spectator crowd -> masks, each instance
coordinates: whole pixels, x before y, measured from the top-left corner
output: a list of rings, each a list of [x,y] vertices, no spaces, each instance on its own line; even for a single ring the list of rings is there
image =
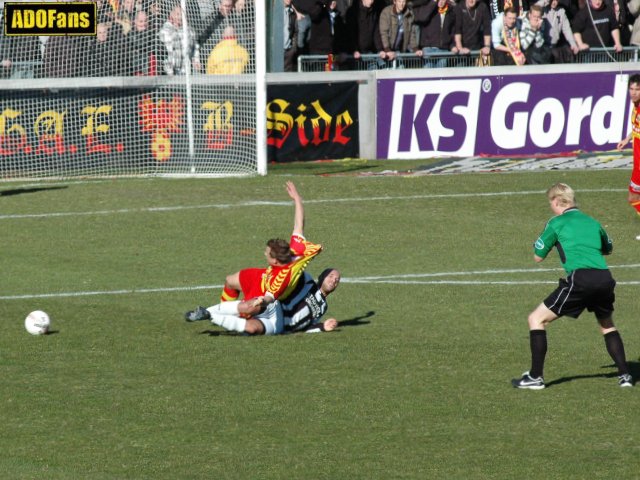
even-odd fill
[[[327,69],[351,69],[364,54],[373,57],[382,65],[392,62],[400,55],[418,57],[425,67],[444,67],[448,56],[477,54],[484,64],[513,65],[573,62],[579,52],[602,47],[621,52],[625,46],[640,45],[640,0],[517,0],[283,0],[283,23],[284,71],[297,71],[297,58],[301,55],[319,55],[327,57]],[[32,78],[160,75],[249,73],[252,67],[254,39],[254,0],[186,0],[186,15],[182,10],[179,0],[96,0],[98,20],[96,36],[0,36],[0,77],[5,78]]]
[[[185,74],[188,68],[191,73],[228,74],[248,73],[254,41],[254,21],[253,0],[186,0],[186,15],[183,14],[179,0],[96,0],[97,12],[96,36],[0,36],[0,77],[5,78],[97,77],[106,76],[167,75]]]
[[[331,63],[328,68],[350,69],[363,54],[377,57],[382,63],[394,60],[398,54],[421,57],[424,67],[444,67],[449,56],[476,53],[483,64],[509,65],[571,63],[579,52],[595,48],[610,48],[620,53],[624,47],[640,45],[640,0],[503,0],[283,0],[285,7],[285,71],[296,71],[296,57],[300,55],[327,55]]]

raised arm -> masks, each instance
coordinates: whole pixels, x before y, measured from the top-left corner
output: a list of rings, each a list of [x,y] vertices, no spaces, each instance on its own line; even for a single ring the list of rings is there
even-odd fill
[[[299,235],[304,236],[304,210],[302,198],[298,192],[293,182],[289,181],[286,183],[287,192],[292,200],[293,198],[295,209],[294,216],[294,220],[293,235]]]

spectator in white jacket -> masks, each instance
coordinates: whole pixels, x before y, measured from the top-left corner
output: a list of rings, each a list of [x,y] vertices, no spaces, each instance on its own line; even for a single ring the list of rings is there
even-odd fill
[[[561,5],[559,0],[542,0],[536,3],[544,8],[544,20],[545,26],[543,30],[545,38],[545,44],[550,47],[554,58],[554,63],[572,63],[574,60],[574,56],[578,54],[579,50],[572,31],[569,19],[566,14],[564,6]],[[639,7],[640,5],[640,0],[637,0]]]

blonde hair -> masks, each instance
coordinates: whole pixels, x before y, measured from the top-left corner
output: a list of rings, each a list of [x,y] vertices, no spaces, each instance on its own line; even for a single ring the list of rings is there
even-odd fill
[[[547,190],[547,196],[549,201],[556,199],[558,199],[560,205],[563,206],[570,207],[575,205],[575,193],[573,189],[568,185],[563,183],[556,183]]]

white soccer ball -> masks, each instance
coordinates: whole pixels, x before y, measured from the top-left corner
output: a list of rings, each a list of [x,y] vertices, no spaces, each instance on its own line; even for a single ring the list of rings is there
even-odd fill
[[[51,322],[49,315],[46,312],[37,310],[32,312],[26,317],[25,322],[25,328],[27,332],[33,335],[41,335],[46,334],[49,330]]]

